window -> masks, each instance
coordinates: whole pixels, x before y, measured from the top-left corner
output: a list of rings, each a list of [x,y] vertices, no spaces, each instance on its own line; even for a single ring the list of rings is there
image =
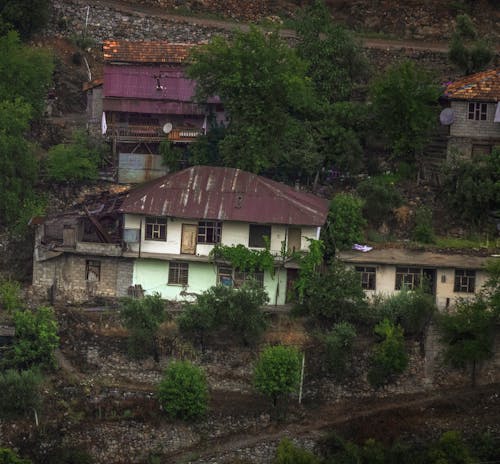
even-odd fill
[[[398,290],[405,289],[409,290],[413,290],[420,287],[421,283],[421,277],[422,273],[420,268],[406,267],[396,267],[396,280],[395,289]]]
[[[261,248],[265,248],[271,236],[271,226],[266,225],[262,225],[250,224],[249,231],[249,247]]]
[[[100,281],[101,263],[100,261],[96,260],[86,260],[86,270],[85,277],[87,281],[91,281],[95,282]]]
[[[188,286],[188,275],[189,265],[188,263],[174,262],[170,262],[169,264],[168,285],[177,285]]]
[[[254,279],[262,289],[264,285],[264,272],[249,272],[235,271],[232,267],[226,266],[218,266],[218,283],[227,286],[234,286],[235,288],[239,288],[245,282],[251,279]]]
[[[362,288],[366,290],[376,290],[376,267],[360,267],[356,266],[355,269],[360,275]]]
[[[476,273],[474,270],[464,269],[456,269],[455,271],[454,292],[474,293],[475,289],[475,283]]]
[[[475,102],[477,103],[469,103],[468,108],[468,119],[471,120],[486,120],[487,118],[487,104],[485,103],[479,103]]]
[[[217,221],[200,221],[198,224],[198,231],[197,242],[200,243],[212,244],[216,244],[220,243],[221,239],[221,231],[222,223]]]
[[[166,240],[166,236],[167,218],[165,217],[146,217],[146,225],[145,240]]]

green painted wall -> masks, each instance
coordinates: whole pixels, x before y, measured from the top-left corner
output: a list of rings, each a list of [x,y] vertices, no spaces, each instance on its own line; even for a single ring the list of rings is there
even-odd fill
[[[163,298],[173,300],[181,300],[186,299],[179,293],[185,288],[178,285],[167,285],[169,264],[168,261],[149,259],[136,259],[134,263],[133,282],[134,285],[141,285],[147,295],[155,292],[159,292]],[[185,290],[189,293],[200,293],[215,285],[217,280],[216,269],[212,263],[203,263],[189,262],[188,286]],[[269,304],[274,305],[276,302],[276,292],[279,281],[279,288],[277,304],[284,304],[286,296],[286,270],[276,272],[273,279],[266,271],[264,279],[264,286],[270,298]]]

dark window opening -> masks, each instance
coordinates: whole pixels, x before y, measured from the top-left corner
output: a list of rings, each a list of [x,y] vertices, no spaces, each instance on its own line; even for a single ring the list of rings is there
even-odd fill
[[[468,119],[471,120],[486,120],[487,118],[487,104],[485,103],[479,103],[475,102],[477,103],[469,103],[468,108]]]
[[[165,217],[146,217],[146,223],[145,221],[146,226],[145,237],[146,240],[162,240],[162,241],[166,240],[166,236],[167,218]]]
[[[266,225],[262,225],[250,224],[249,231],[249,247],[260,248],[266,248],[270,242],[271,234],[271,226]]]
[[[169,264],[168,284],[173,285],[179,285],[188,286],[188,281],[189,263],[171,262]]]
[[[366,267],[356,266],[355,269],[360,275],[361,283],[362,288],[366,290],[376,290],[376,267]]]
[[[87,281],[90,281],[95,282],[100,281],[101,266],[101,262],[97,260],[86,260],[86,270],[85,277]]]
[[[197,242],[200,243],[213,244],[217,244],[221,242],[221,233],[222,223],[217,221],[200,221],[198,224],[198,231]]]
[[[454,292],[475,293],[475,285],[476,273],[474,270],[464,269],[456,269],[455,271]]]
[[[233,286],[237,288],[241,287],[244,283],[250,280],[255,280],[262,289],[264,286],[264,272],[261,271],[251,272],[235,271],[232,267],[226,266],[218,266],[218,283],[227,286]]]
[[[420,268],[406,267],[396,267],[396,278],[395,289],[398,290],[404,289],[411,290],[415,290],[421,286],[422,272]]]

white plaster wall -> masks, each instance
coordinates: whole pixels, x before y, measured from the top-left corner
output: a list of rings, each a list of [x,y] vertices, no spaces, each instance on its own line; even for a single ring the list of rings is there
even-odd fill
[[[307,251],[309,248],[309,243],[308,239],[312,239],[316,240],[319,236],[319,230],[317,230],[321,228],[309,226],[305,226],[301,228],[301,250],[303,250]]]

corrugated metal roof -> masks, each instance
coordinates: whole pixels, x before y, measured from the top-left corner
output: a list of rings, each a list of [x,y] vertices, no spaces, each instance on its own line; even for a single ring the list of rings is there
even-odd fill
[[[321,226],[325,223],[328,211],[328,201],[311,194],[298,191],[288,186],[242,170],[231,168],[200,166],[195,166],[176,173],[170,174],[145,185],[131,190],[122,204],[120,211],[126,213],[198,219],[224,220],[260,223]]]
[[[338,253],[338,258],[342,261],[355,264],[382,264],[412,266],[427,266],[432,267],[482,269],[489,257],[466,255],[462,254],[440,253],[428,251],[423,251],[395,248],[385,248],[383,249],[375,249],[365,253],[357,251],[346,251]]]
[[[493,101],[496,102],[500,100],[500,69],[494,69],[470,75],[456,81],[448,85],[446,89],[445,94],[449,99],[464,100]]]
[[[148,63],[181,63],[186,61],[195,44],[177,43],[170,43],[163,41],[148,41],[136,42],[110,40],[103,42],[104,62]]]
[[[118,66],[106,65],[104,68],[104,87],[103,89],[104,97],[115,97],[136,98],[154,100],[169,100],[189,102],[193,100],[196,84],[195,82],[185,77],[184,73],[180,67],[171,68],[165,65],[149,66]]]

